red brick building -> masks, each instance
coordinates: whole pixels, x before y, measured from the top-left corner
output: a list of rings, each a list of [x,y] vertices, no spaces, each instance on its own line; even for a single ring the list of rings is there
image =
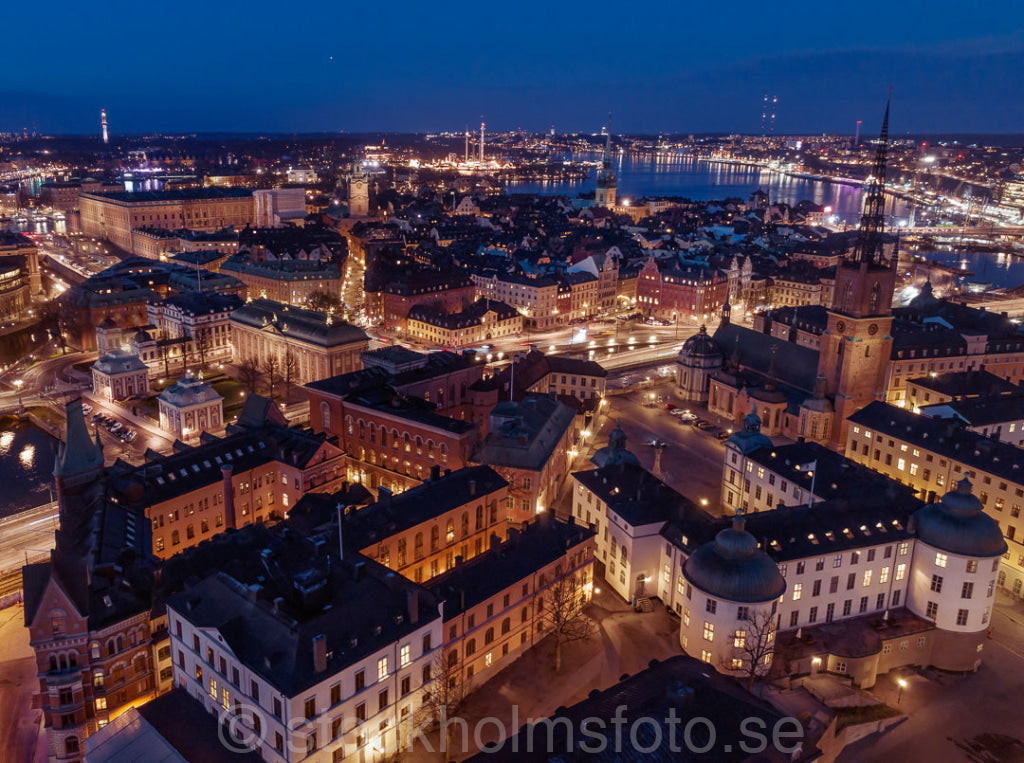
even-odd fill
[[[704,321],[710,320],[721,308],[728,296],[728,279],[726,274],[716,269],[697,265],[681,266],[677,264],[663,270],[659,269],[653,257],[648,259],[638,276],[636,288],[637,305],[646,316],[671,321],[677,320]]]

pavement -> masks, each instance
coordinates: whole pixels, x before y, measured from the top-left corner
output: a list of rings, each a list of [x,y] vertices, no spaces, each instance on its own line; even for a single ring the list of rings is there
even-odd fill
[[[667,376],[663,382],[653,377],[654,385],[641,391],[608,397],[609,403],[602,427],[596,439],[599,445],[606,445],[608,433],[615,427],[617,419],[627,436],[627,448],[637,456],[645,469],[653,470],[655,452],[649,444],[655,438],[668,444],[661,458],[662,473],[661,480],[717,517],[720,511],[721,477],[725,454],[725,445],[713,433],[682,423],[661,404],[651,407],[641,404],[646,394],[664,395],[666,401],[693,410],[693,405],[682,401],[677,395],[674,379]],[[702,418],[708,418],[704,413],[695,411]]]
[[[41,732],[42,710],[32,708],[32,697],[39,689],[34,653],[29,643],[29,632],[23,625],[24,609],[20,605],[0,610],[0,752],[0,759],[13,762],[46,761],[45,741]]]
[[[948,673],[931,669],[922,670],[904,669],[881,676],[869,694],[908,715],[907,720],[886,733],[872,735],[845,749],[838,759],[842,763],[869,761],[943,762],[968,761],[975,763],[1018,763],[1024,760],[1024,732],[1020,712],[1021,685],[1024,678],[1024,603],[1000,592],[994,609],[991,637],[984,645],[981,668],[973,674]],[[902,692],[896,682],[901,678],[908,683]]]
[[[503,724],[506,736],[514,733],[528,720],[548,717],[560,706],[568,707],[586,698],[591,690],[605,688],[618,682],[624,674],[634,674],[647,668],[652,659],[662,660],[682,653],[679,643],[679,622],[659,606],[651,613],[637,613],[609,589],[601,589],[595,596],[589,612],[596,622],[595,628],[589,638],[563,645],[562,673],[554,672],[554,643],[550,637],[543,640],[507,668],[469,695],[459,715],[469,723],[471,750],[463,752],[458,732],[452,743],[457,749],[447,759],[462,760],[477,750],[472,739],[474,729],[478,729],[480,741],[485,745],[500,738],[494,719]],[[439,760],[438,752],[431,755],[421,746],[416,746],[404,759],[413,763]],[[483,718],[489,719],[487,723],[475,726]],[[436,734],[430,740],[436,747]]]

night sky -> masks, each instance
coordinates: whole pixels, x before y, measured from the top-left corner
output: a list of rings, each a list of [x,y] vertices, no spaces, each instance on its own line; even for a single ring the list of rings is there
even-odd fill
[[[478,126],[482,114],[489,128],[596,132],[612,111],[615,132],[760,132],[762,95],[778,95],[776,132],[852,132],[857,119],[876,132],[888,85],[893,85],[893,132],[1023,133],[1024,125],[1024,12],[1018,2],[873,2],[762,2],[563,3],[534,0],[515,2],[282,2],[278,0],[179,0],[175,2],[59,2],[6,4],[3,14],[5,63],[0,81],[0,130],[36,129],[42,133],[97,133],[100,107],[107,108],[112,133],[222,131],[251,132],[424,131]]]

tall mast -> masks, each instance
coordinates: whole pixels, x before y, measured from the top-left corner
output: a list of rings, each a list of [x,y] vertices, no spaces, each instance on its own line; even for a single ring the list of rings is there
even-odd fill
[[[891,94],[891,87],[887,101],[870,181],[866,194],[856,243],[853,255],[855,261],[871,264],[881,264],[883,251],[884,212],[885,202],[884,192],[888,147],[888,134]]]

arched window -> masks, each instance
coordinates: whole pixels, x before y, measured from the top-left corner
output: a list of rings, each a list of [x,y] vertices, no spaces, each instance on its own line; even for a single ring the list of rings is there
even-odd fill
[[[186,535],[187,539],[193,539],[195,535],[194,526],[193,524],[188,524],[186,530]]]
[[[875,314],[878,312],[881,294],[881,288],[879,283],[875,282],[872,288],[870,296],[870,301],[869,314]]]
[[[76,754],[80,751],[79,741],[77,737],[72,736],[65,739],[65,755],[71,755]]]
[[[50,613],[50,622],[52,635],[55,637],[63,637],[65,634],[66,621],[65,614],[62,610],[55,610]]]
[[[493,642],[494,638],[494,629],[495,628],[491,627],[486,630],[485,635],[485,644],[489,644]]]
[[[123,635],[117,635],[116,640],[117,651],[119,652],[123,651],[124,647],[124,640]]]
[[[454,527],[454,519],[448,518],[446,526],[446,542],[449,543],[453,541],[455,536]]]
[[[463,538],[467,537],[469,533],[469,516],[467,511],[464,511],[462,515],[461,524],[461,534]]]
[[[412,441],[410,436],[408,432],[406,432],[403,437],[404,445],[404,449],[406,453],[410,453],[412,448]]]
[[[350,415],[346,417],[346,434],[350,437],[354,436],[355,430],[354,422],[354,418]]]
[[[116,654],[115,644],[114,639],[109,639],[106,645],[107,653],[108,656]]]
[[[68,665],[67,657],[64,653],[59,656],[59,667],[62,671],[67,669]]]
[[[414,558],[418,559],[422,558],[423,554],[423,532],[417,532],[415,536],[414,543]]]
[[[68,662],[71,669],[77,667],[77,652],[72,651],[69,655]]]
[[[431,552],[437,551],[439,544],[439,527],[435,524],[431,529]]]
[[[369,425],[369,439],[370,443],[376,443],[376,438],[377,428],[375,423],[371,422]]]
[[[358,436],[361,440],[365,439],[365,425],[362,419],[359,419],[358,424]]]
[[[442,443],[440,446],[440,459],[442,464],[447,465],[448,459],[448,449],[446,444]]]
[[[392,449],[398,450],[400,446],[400,438],[399,433],[397,429],[392,429],[391,435],[392,437]]]
[[[434,452],[435,445],[433,440],[428,439],[427,444],[427,456],[428,460],[433,461],[435,458],[435,450]]]
[[[54,655],[50,655],[49,660],[49,670],[52,672],[56,672],[58,668],[57,657]]]
[[[467,657],[475,653],[475,639],[471,638],[466,642],[465,652]]]
[[[327,401],[323,401],[320,406],[321,422],[321,428],[325,431],[329,431],[331,427],[331,416],[329,403]]]
[[[501,632],[503,635],[510,632],[511,624],[510,618],[506,617],[502,622],[501,628]]]
[[[417,436],[415,440],[416,457],[422,457],[423,453],[423,442],[421,437]]]
[[[846,282],[840,309],[843,312],[849,312],[852,303],[853,289],[852,283]]]

